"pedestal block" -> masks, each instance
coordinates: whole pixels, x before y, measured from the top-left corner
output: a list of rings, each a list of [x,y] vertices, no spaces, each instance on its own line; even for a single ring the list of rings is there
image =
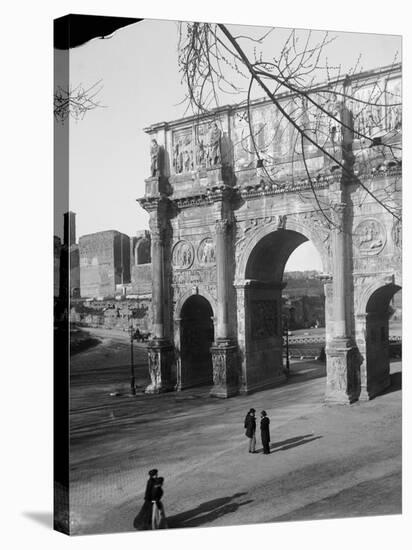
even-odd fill
[[[327,358],[327,378],[325,402],[332,404],[351,404],[359,399],[360,389],[360,368],[361,358],[358,349],[351,339],[343,338],[334,338],[329,346],[326,350]]]
[[[174,386],[172,379],[173,347],[167,340],[153,340],[148,345],[148,355],[149,371],[151,382],[145,390],[145,393],[156,394],[173,390]]]
[[[226,341],[216,342],[211,348],[213,367],[213,379],[214,385],[211,391],[211,396],[223,398],[231,397],[238,394],[239,390],[238,350],[236,345],[229,340]]]

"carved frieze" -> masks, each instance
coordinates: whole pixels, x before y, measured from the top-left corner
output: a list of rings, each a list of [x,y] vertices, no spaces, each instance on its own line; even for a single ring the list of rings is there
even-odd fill
[[[246,221],[243,232],[246,233],[254,229],[265,225],[272,224],[274,225],[276,229],[284,229],[286,225],[287,217],[286,215],[272,215],[268,216],[252,218]]]
[[[173,170],[175,174],[188,173],[194,169],[192,134],[192,128],[188,128],[177,131],[173,133]]]
[[[328,358],[328,368],[328,382],[330,386],[333,391],[342,392],[346,392],[347,388],[347,370],[346,357],[332,356]]]
[[[193,246],[189,241],[182,240],[177,242],[173,248],[172,255],[172,263],[174,268],[183,270],[188,269],[192,266],[194,259],[194,250]]]
[[[386,232],[382,224],[377,219],[370,218],[361,221],[355,228],[353,236],[353,243],[361,255],[372,255],[379,254],[385,245],[386,239]]]
[[[212,346],[211,350],[212,354],[213,372],[213,379],[215,390],[220,391],[223,389],[229,394],[233,395],[237,388],[238,380],[237,363],[236,350],[235,346],[228,346],[224,347],[216,346]]]
[[[216,282],[216,269],[189,269],[184,271],[178,271],[173,273],[172,284],[179,286],[185,286],[197,284],[201,283],[208,284]]]
[[[158,388],[161,383],[161,372],[160,363],[161,359],[159,351],[151,349],[149,349],[148,354],[149,368],[149,372],[151,380],[151,388]]]
[[[208,168],[213,168],[221,165],[222,161],[221,148],[221,139],[222,133],[218,123],[219,122],[213,121],[204,125],[198,129],[198,146],[197,151],[201,166],[205,166]]]
[[[226,357],[224,351],[218,350],[213,353],[213,381],[215,386],[224,386],[226,383]]]

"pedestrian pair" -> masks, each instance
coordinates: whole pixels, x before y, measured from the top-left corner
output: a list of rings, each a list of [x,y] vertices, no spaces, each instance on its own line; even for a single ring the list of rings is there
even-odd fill
[[[255,414],[256,412],[254,408],[251,408],[247,414],[245,419],[244,426],[246,431],[245,434],[249,441],[249,453],[255,453],[256,441],[256,419]],[[270,421],[267,415],[266,411],[262,410],[261,413],[260,429],[261,433],[261,438],[263,449],[263,454],[270,454],[270,438],[269,427]]]

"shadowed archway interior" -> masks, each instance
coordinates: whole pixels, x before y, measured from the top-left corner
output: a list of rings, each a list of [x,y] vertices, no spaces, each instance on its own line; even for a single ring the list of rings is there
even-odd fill
[[[214,338],[213,313],[212,307],[206,298],[200,295],[193,295],[188,298],[184,304],[181,311],[181,367],[182,387],[184,388],[209,384],[213,384],[213,373],[211,351],[210,351]]]
[[[395,293],[399,291],[401,287],[394,284],[389,284],[381,287],[374,291],[367,302],[366,309],[366,353],[367,387],[368,393],[370,397],[374,396],[390,384],[390,353],[389,330],[390,303]]]

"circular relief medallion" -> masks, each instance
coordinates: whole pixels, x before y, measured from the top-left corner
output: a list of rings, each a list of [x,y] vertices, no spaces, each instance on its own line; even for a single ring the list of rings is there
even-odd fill
[[[214,243],[212,239],[208,237],[201,241],[198,248],[197,253],[198,260],[200,264],[215,264],[215,248]]]
[[[188,269],[192,266],[194,259],[194,250],[192,244],[187,241],[182,240],[177,243],[176,244],[173,249],[172,256],[172,263],[175,268],[182,269]]]
[[[377,254],[384,248],[386,241],[386,233],[381,223],[375,219],[365,219],[359,223],[355,229],[353,237],[353,242],[362,255],[372,255]]]

